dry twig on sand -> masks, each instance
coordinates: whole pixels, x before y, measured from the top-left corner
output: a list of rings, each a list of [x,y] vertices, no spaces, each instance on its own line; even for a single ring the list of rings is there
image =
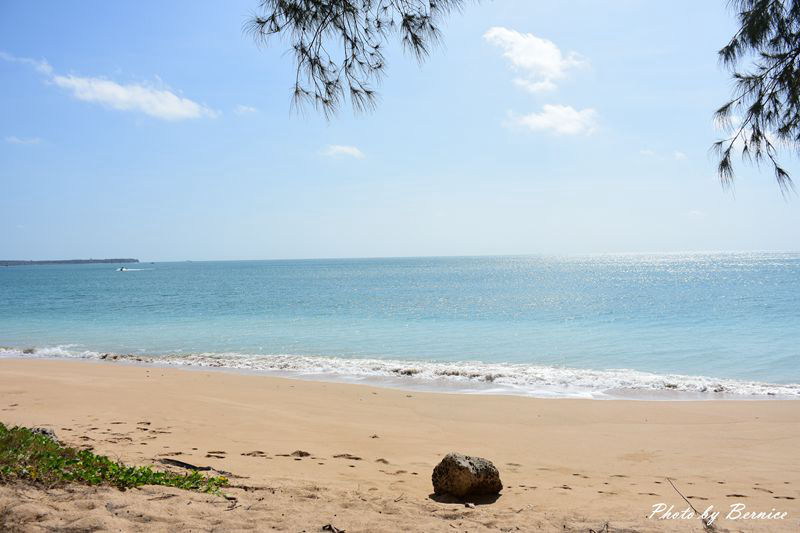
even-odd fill
[[[715,531],[714,525],[710,522],[710,518],[703,516],[681,492],[677,488],[670,477],[665,477],[672,487],[681,497],[689,506],[692,510],[703,523],[704,527],[707,531]]]

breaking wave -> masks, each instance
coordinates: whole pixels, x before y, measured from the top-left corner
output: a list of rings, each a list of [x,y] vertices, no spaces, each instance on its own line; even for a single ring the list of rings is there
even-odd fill
[[[488,363],[475,361],[441,362],[346,358],[298,355],[252,355],[236,353],[176,353],[159,355],[120,354],[81,350],[76,344],[37,348],[0,347],[0,357],[76,358],[148,364],[227,369],[267,373],[290,377],[365,383],[426,390],[471,393],[510,394],[540,397],[688,399],[734,399],[766,397],[800,398],[800,384],[780,384],[673,374],[658,374],[627,369],[597,370],[524,364]]]

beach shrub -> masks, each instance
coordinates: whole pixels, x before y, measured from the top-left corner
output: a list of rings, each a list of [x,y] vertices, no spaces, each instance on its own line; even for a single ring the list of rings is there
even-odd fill
[[[73,482],[91,485],[111,485],[123,490],[144,485],[158,485],[217,494],[228,482],[227,478],[205,476],[196,471],[188,474],[180,474],[143,467],[130,466],[87,450],[80,450],[63,445],[51,437],[24,427],[7,427],[0,422],[0,483],[22,480],[47,487]]]

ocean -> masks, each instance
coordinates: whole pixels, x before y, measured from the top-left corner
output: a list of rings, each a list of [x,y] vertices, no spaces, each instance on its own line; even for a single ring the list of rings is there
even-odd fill
[[[690,253],[621,255],[462,257],[145,263],[129,265],[126,273],[109,264],[24,266],[0,268],[0,356],[111,359],[139,364],[183,365],[450,392],[516,394],[545,397],[692,399],[738,398],[800,398],[800,253]]]

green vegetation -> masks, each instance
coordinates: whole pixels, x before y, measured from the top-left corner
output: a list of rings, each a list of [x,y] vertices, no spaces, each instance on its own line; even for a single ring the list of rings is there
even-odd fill
[[[149,467],[132,467],[88,451],[64,446],[45,435],[38,434],[25,427],[8,428],[0,422],[0,483],[22,480],[49,487],[71,482],[93,485],[112,485],[122,490],[143,485],[160,485],[217,494],[229,481],[224,477],[207,477],[195,471],[184,475],[154,470]]]

